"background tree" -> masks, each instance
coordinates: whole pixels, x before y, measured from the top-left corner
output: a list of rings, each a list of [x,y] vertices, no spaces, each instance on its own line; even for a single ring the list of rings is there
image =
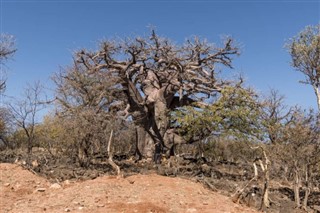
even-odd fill
[[[70,133],[66,127],[67,125],[64,119],[62,119],[59,117],[54,114],[56,113],[49,113],[48,115],[44,116],[43,121],[37,125],[36,124],[35,133],[36,134],[39,142],[39,146],[46,149],[53,157],[58,157],[61,155],[67,155],[72,156],[68,154],[68,149],[71,143],[71,137],[72,137]]]
[[[286,46],[287,47],[292,58],[292,66],[304,74],[306,78],[302,83],[308,84],[312,86],[315,92],[317,99],[318,108],[320,111],[320,50],[320,25],[315,26],[308,26],[296,36],[292,38]]]
[[[229,83],[218,78],[217,74],[218,70],[218,65],[222,65],[231,68],[232,56],[240,54],[238,48],[234,46],[232,39],[227,38],[222,47],[218,47],[198,38],[188,40],[182,45],[176,45],[167,39],[160,37],[153,31],[150,37],[146,38],[139,37],[119,42],[112,40],[102,42],[98,51],[92,51],[84,50],[78,51],[75,55],[74,65],[71,69],[76,69],[87,70],[88,73],[96,73],[96,75],[104,75],[108,76],[108,80],[113,82],[113,89],[121,91],[113,105],[114,109],[117,109],[118,114],[126,118],[130,117],[133,121],[136,127],[137,133],[137,151],[141,157],[152,158],[155,153],[159,154],[172,146],[165,138],[170,130],[169,113],[178,107],[194,104],[194,106],[203,104],[205,99],[209,99],[213,97],[223,89]]]
[[[222,89],[220,98],[218,97],[217,101],[212,104],[202,108],[201,110],[193,108],[190,106],[178,109],[173,115],[176,126],[187,141],[199,139],[204,139],[209,136],[236,138],[240,140],[245,141],[255,138],[260,138],[260,123],[259,118],[261,111],[261,106],[258,100],[258,97],[252,89],[243,88],[238,85],[236,86],[229,86]]]
[[[26,89],[24,93],[24,99],[20,100],[15,99],[13,102],[8,103],[8,108],[10,111],[12,121],[17,128],[17,131],[21,130],[24,132],[27,139],[27,153],[30,154],[32,153],[32,149],[34,145],[35,135],[35,127],[37,124],[37,116],[36,118],[38,112],[43,109],[44,103],[42,99],[43,92],[43,88],[40,83],[41,82],[37,82],[33,85],[29,85]]]
[[[8,59],[13,56],[13,55],[16,51],[15,44],[13,36],[12,36],[5,34],[0,34],[0,86],[0,96],[5,89],[5,82],[4,72],[5,74],[4,67],[4,62]],[[7,136],[9,124],[8,111],[7,109],[1,106],[0,109],[0,139],[2,144],[3,142],[3,145],[8,146]]]
[[[294,174],[293,185],[294,192],[296,205],[298,207],[302,206],[305,210],[307,206],[308,197],[312,189],[312,180],[314,175],[312,171],[319,162],[319,144],[320,146],[318,119],[317,115],[312,112],[304,112],[301,110],[297,110],[292,114],[292,118],[290,122],[286,127],[284,134],[284,141],[282,148],[285,153],[291,153],[291,158],[286,161],[292,169]],[[302,203],[300,200],[300,187],[304,185],[305,196]],[[282,156],[285,156],[284,152]]]
[[[62,127],[69,133],[69,141],[68,145],[73,147],[71,155],[75,155],[81,166],[88,166],[95,154],[106,155],[109,136],[113,129],[114,134],[114,145],[118,146],[125,144],[119,142],[123,136],[130,132],[129,124],[121,119],[117,119],[117,108],[121,99],[122,93],[114,84],[117,79],[112,76],[112,73],[106,72],[101,72],[98,70],[91,70],[76,63],[79,58],[75,58],[74,66],[66,69],[56,74],[53,78],[57,86],[56,99],[58,104],[57,109],[59,120],[63,121]],[[131,143],[130,136],[122,141]],[[130,149],[130,146],[123,146],[123,149]],[[124,128],[127,131],[124,135]]]
[[[271,90],[270,92],[261,102],[262,109],[261,114],[261,123],[263,128],[265,139],[269,143],[273,144],[281,142],[285,126],[290,122],[290,116],[293,109],[292,107],[289,108],[285,103],[285,97],[276,90]]]
[[[0,34],[0,61],[1,71],[1,75],[3,75],[3,65],[4,61],[11,57],[16,52],[15,43],[13,37],[13,36],[5,34]],[[5,86],[5,80],[1,78],[0,83],[0,92],[4,90]]]
[[[1,107],[0,108],[0,148],[12,147],[8,140],[8,136],[10,135],[12,128],[11,130],[10,118],[9,114],[10,114],[7,108]]]
[[[296,207],[300,207],[307,208],[308,198],[315,182],[315,176],[318,172],[319,167],[319,152],[320,144],[318,118],[317,113],[310,111],[305,111],[297,108],[291,110],[286,124],[281,129],[281,135],[276,142],[268,147],[272,155],[273,163],[272,176],[287,183],[291,183]],[[303,201],[301,198],[301,188],[304,192],[304,196]]]

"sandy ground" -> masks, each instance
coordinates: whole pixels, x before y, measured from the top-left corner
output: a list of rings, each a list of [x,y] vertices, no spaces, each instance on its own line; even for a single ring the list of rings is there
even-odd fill
[[[103,213],[107,212],[140,213],[162,213],[166,212],[177,213],[228,213],[257,212],[253,210],[233,203],[230,198],[224,196],[206,189],[201,184],[180,178],[173,178],[161,176],[155,174],[147,175],[136,175],[125,178],[121,178],[106,176],[97,178],[93,180],[79,182],[65,181],[61,183],[52,183],[15,164],[0,164],[0,213],[11,212],[20,213],[57,212],[92,212]]]

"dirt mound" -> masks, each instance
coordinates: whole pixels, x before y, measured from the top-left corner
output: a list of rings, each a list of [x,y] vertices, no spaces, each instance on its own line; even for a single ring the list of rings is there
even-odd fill
[[[61,183],[52,183],[15,164],[0,164],[0,211],[5,212],[111,212],[179,212],[197,212],[201,213],[210,212],[224,213],[229,212],[255,212],[254,210],[234,204],[229,198],[206,189],[200,184],[184,179],[159,176],[155,174],[147,175],[136,175],[125,178],[119,178],[107,176],[97,178],[93,180],[78,182],[65,181]]]

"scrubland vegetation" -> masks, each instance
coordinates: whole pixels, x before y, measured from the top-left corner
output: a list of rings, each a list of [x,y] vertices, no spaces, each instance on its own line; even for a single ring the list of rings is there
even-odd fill
[[[73,56],[73,63],[52,75],[52,79],[56,85],[54,97],[46,97],[45,91],[40,83],[29,85],[22,100],[14,99],[1,107],[0,118],[1,158],[2,162],[24,161],[24,166],[34,171],[52,178],[77,178],[85,174],[93,178],[104,172],[112,173],[111,168],[117,169],[116,173],[123,176],[146,169],[156,170],[159,174],[171,176],[186,176],[197,179],[211,189],[220,191],[232,197],[235,202],[240,202],[267,211],[277,211],[287,203],[291,203],[291,211],[311,211],[320,207],[320,127],[319,123],[320,97],[320,45],[319,26],[309,26],[285,45],[292,57],[292,67],[303,73],[305,77],[303,83],[311,85],[315,92],[319,109],[304,109],[298,106],[288,106],[280,92],[272,89],[268,94],[259,94],[245,83],[242,77],[235,79],[223,79],[219,74],[220,70],[232,68],[232,60],[239,55],[240,51],[232,38],[226,38],[219,46],[196,37],[188,40],[183,44],[176,44],[166,38],[160,37],[153,30],[148,37],[127,38],[123,40],[108,40],[101,42],[97,50],[93,51],[85,49],[77,51]],[[12,37],[2,34],[0,42],[0,58],[3,65],[16,51]],[[37,113],[48,106],[52,109],[40,122],[36,122]],[[68,170],[75,168],[71,173],[65,170],[56,175],[48,172],[62,164]],[[0,84],[2,92],[5,92],[5,80]]]

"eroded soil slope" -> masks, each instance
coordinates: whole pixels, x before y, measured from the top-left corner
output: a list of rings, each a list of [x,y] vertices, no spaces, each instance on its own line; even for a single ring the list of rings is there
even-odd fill
[[[213,212],[220,213],[255,212],[255,211],[233,203],[229,198],[206,189],[200,184],[185,179],[160,176],[154,174],[148,175],[136,175],[125,178],[119,178],[107,176],[101,177],[91,180],[79,182],[65,181],[61,183],[52,183],[15,164],[5,164],[0,164],[0,212],[7,212],[82,212],[149,212],[157,213],[164,212],[192,212],[197,213]]]

